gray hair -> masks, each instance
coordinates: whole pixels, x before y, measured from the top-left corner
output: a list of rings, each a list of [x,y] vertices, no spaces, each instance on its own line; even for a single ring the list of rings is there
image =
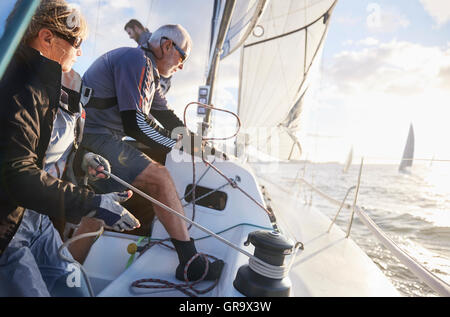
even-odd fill
[[[153,47],[159,47],[162,38],[166,37],[171,40],[177,45],[181,48],[186,47],[186,53],[189,57],[192,46],[192,40],[189,34],[185,28],[179,24],[174,25],[164,25],[159,28],[153,32],[149,40],[148,39],[149,44]]]

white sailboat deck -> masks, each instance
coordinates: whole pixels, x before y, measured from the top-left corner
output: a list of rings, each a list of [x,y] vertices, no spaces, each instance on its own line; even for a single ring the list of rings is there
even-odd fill
[[[282,232],[291,238],[304,244],[304,250],[299,250],[289,276],[292,283],[291,296],[399,296],[398,292],[378,268],[362,250],[337,227],[326,233],[331,221],[313,207],[305,206],[296,195],[285,191],[275,184],[263,179],[259,179],[268,192]],[[128,244],[138,238],[123,234],[106,233],[95,243],[85,264],[98,296],[187,296],[178,290],[158,289],[132,289],[131,285],[135,280],[152,278],[165,280],[175,283],[181,283],[174,277],[178,259],[175,252],[159,245],[153,247],[136,260],[129,268],[124,270],[129,257],[126,251]],[[228,202],[224,211],[217,211],[197,205],[195,221],[214,232],[219,232],[228,228],[235,227],[220,236],[253,254],[253,246],[243,246],[250,232],[271,227],[268,215],[238,190],[229,186],[222,189],[228,196]],[[218,286],[210,292],[201,296],[229,297],[244,296],[234,288],[233,283],[239,267],[248,263],[248,257],[214,238],[210,237],[196,241],[198,251],[223,259],[226,263]],[[228,176],[236,175],[241,179],[240,186],[262,202],[262,197],[253,175],[238,164],[225,162],[216,164]],[[192,182],[191,173],[186,173],[191,163],[174,163],[169,160],[168,165],[175,180],[178,191],[184,193],[184,188]],[[208,172],[200,183],[215,189],[224,184],[224,179],[214,172]],[[167,234],[159,222],[155,223],[153,238],[166,238]],[[208,235],[194,226],[190,231],[192,237],[197,239]],[[196,288],[203,289],[209,286],[212,282],[202,282]],[[197,164],[198,178],[205,169],[201,164]],[[191,218],[192,207],[185,207],[185,213]]]

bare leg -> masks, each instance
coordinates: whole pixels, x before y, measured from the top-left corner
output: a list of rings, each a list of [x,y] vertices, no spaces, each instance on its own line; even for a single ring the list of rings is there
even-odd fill
[[[132,185],[140,189],[184,216],[183,208],[177,194],[175,185],[171,176],[165,167],[155,162],[153,162],[136,178]],[[177,279],[184,281],[184,272],[187,263],[197,252],[194,240],[190,238],[185,221],[177,216],[154,204],[154,209],[155,213],[172,239],[171,240],[177,253],[180,264],[178,266],[175,273]],[[187,278],[191,281],[197,280],[204,274],[206,267],[206,263],[203,258],[199,257],[192,261],[187,272]],[[224,265],[223,260],[217,260],[209,264],[209,269],[204,280],[214,280],[219,278]]]
[[[92,245],[95,241],[96,237],[90,237],[88,238],[81,239],[69,244],[68,248],[74,259],[80,263],[83,264],[89,252]],[[84,233],[89,233],[98,231],[104,224],[103,221],[95,218],[83,217],[78,228],[73,235],[73,237],[77,236]]]
[[[184,211],[178,196],[173,180],[168,171],[165,167],[155,162],[153,162],[137,176],[132,185],[138,188],[164,204],[181,214],[184,215]],[[154,205],[155,214],[161,222],[170,236],[172,238],[181,241],[189,241],[190,237],[185,222],[180,218],[166,210],[156,205]]]

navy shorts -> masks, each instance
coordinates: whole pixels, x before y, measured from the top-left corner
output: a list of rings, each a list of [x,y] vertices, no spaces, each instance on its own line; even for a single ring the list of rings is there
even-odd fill
[[[115,135],[101,134],[84,134],[83,137],[82,146],[88,151],[100,155],[109,161],[112,173],[131,185],[138,175],[142,173],[145,168],[147,168],[152,161],[148,156],[136,148],[122,140],[121,137]],[[123,191],[127,189],[116,181],[110,178],[108,179],[100,179],[90,183],[90,184],[98,194]]]

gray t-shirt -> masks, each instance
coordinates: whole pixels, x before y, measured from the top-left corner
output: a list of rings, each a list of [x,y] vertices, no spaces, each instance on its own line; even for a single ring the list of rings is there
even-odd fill
[[[142,33],[141,34],[139,38],[138,45],[142,45],[146,44],[151,37],[152,33],[147,30]]]
[[[154,66],[157,65],[145,53],[142,49],[123,47],[108,52],[97,59],[85,73],[83,77],[83,85],[93,89],[93,97],[102,98],[107,98],[116,97],[118,105],[107,109],[98,109],[91,107],[86,107],[86,112],[85,133],[104,134],[116,134],[125,136],[120,113],[122,111],[135,110],[150,117],[150,109],[161,110],[168,110],[167,101],[162,91],[159,82],[159,74],[157,70]]]

